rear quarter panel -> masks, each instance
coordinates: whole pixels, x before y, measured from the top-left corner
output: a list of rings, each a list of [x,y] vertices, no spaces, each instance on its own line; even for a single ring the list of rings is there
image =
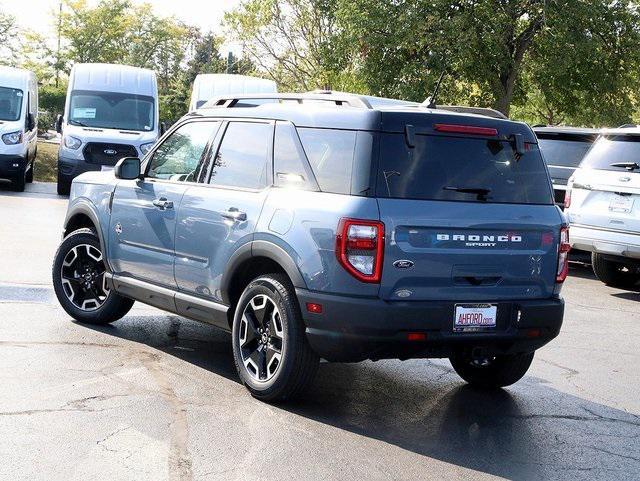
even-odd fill
[[[267,241],[285,250],[296,264],[308,288],[313,291],[355,296],[378,296],[379,285],[362,283],[346,272],[338,263],[335,252],[336,234],[340,218],[347,217],[376,220],[380,217],[376,200],[371,198],[316,192],[274,188],[269,194],[256,229],[254,240]]]

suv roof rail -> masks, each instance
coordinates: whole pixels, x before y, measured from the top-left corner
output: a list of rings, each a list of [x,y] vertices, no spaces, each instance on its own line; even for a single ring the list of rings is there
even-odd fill
[[[501,112],[494,109],[488,108],[466,106],[450,105],[437,105],[435,110],[443,110],[455,112],[460,113],[467,113],[479,115],[499,119],[508,120],[508,117]]]
[[[256,94],[245,94],[225,96],[220,96],[210,100],[200,108],[234,108],[240,100],[266,100],[289,101],[295,101],[300,104],[306,101],[323,101],[332,102],[336,105],[345,105],[356,108],[367,109],[372,109],[371,104],[364,97],[353,94],[346,94],[342,93],[338,94],[328,91],[317,91],[310,93],[278,93]]]

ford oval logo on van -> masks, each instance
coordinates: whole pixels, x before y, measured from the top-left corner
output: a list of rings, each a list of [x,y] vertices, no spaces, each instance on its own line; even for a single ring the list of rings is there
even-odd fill
[[[414,262],[410,260],[396,260],[393,264],[393,266],[399,269],[408,269],[414,266]]]
[[[107,155],[113,155],[117,154],[117,151],[113,149],[106,149],[102,152]]]

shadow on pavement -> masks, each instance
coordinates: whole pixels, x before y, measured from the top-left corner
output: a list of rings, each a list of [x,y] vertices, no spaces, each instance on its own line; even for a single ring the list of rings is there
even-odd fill
[[[357,364],[321,364],[316,381],[303,399],[275,407],[345,431],[394,445],[406,450],[455,465],[510,479],[636,479],[640,469],[640,417],[620,410],[559,391],[542,379],[528,376],[511,388],[494,391],[478,390],[462,383],[447,365],[421,360],[403,362],[397,361],[368,362]],[[173,316],[130,316],[113,325],[104,327],[84,326],[104,333],[150,346],[230,380],[239,382],[233,363],[230,336],[212,327]]]

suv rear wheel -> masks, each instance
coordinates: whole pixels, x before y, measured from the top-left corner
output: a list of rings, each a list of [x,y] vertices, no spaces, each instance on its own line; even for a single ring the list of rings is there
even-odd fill
[[[459,376],[471,385],[484,388],[495,388],[504,387],[513,384],[519,380],[525,375],[531,364],[534,357],[534,352],[509,355],[504,355],[480,359],[471,357],[470,355],[461,353],[450,358],[450,361],[454,369]]]
[[[243,383],[255,398],[265,401],[277,401],[290,398],[300,393],[310,384],[318,368],[319,358],[309,345],[305,335],[304,325],[293,287],[286,276],[279,274],[268,274],[255,279],[245,289],[238,302],[235,312],[232,332],[234,359],[238,373]]]
[[[622,262],[618,263],[614,261],[605,258],[602,254],[592,253],[592,264],[595,275],[608,286],[625,289],[633,287],[640,279],[640,273],[637,268],[629,267]]]
[[[61,305],[68,314],[78,321],[93,324],[107,324],[122,318],[131,308],[135,301],[120,296],[108,288],[105,281],[104,274],[106,270],[99,240],[94,231],[86,227],[73,232],[64,239],[55,255],[52,274],[54,290]]]

